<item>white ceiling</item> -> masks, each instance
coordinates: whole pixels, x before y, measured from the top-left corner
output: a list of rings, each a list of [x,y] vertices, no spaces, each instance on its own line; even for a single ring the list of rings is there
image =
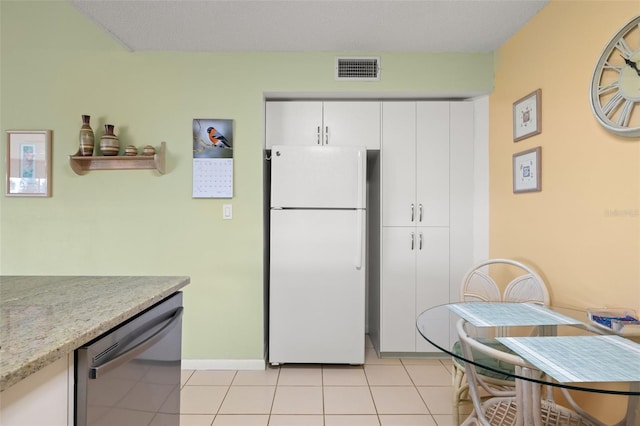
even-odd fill
[[[547,4],[549,0],[278,0],[67,0],[76,8],[131,51],[203,51],[210,52],[233,51],[249,52],[266,51],[366,52],[490,52],[498,48]]]

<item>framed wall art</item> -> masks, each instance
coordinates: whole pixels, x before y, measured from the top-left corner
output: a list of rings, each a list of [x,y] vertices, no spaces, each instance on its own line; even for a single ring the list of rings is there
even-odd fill
[[[541,147],[537,147],[532,149],[513,154],[513,193],[533,192],[537,192],[541,191]]]
[[[541,89],[538,89],[513,103],[513,137],[515,143],[521,140],[541,133]]]
[[[37,130],[35,131],[7,131],[6,174],[6,196],[37,197],[51,197],[51,156],[52,130]]]

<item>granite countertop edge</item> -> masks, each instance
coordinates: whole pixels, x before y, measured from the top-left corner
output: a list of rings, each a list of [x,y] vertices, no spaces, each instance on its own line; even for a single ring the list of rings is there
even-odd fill
[[[10,350],[5,352],[5,342],[0,342],[3,346],[0,350],[0,393],[22,380],[74,351],[79,347],[87,343],[181,289],[190,282],[190,277],[73,277],[86,280],[89,286],[93,279],[115,279],[122,283],[131,280],[133,285],[137,284],[142,280],[162,279],[164,283],[155,287],[151,285],[142,300],[134,300],[115,313],[104,316],[98,316],[95,322],[88,321],[87,326],[76,329],[72,329],[64,336],[52,342],[45,342],[34,354],[20,353],[14,353]],[[102,304],[110,303],[99,294],[101,289],[98,285],[95,289],[96,294],[92,295],[91,299],[99,299]],[[35,280],[66,278],[70,277],[29,277]],[[12,361],[8,367],[2,360],[3,357],[8,357]],[[3,287],[7,278],[18,278],[16,277],[0,277]],[[6,304],[2,298],[0,302],[0,307],[7,308]],[[93,288],[89,287],[86,292],[92,292]],[[2,325],[5,329],[4,317]]]

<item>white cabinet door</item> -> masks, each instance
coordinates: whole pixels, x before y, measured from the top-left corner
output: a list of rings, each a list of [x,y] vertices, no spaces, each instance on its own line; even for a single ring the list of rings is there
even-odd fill
[[[380,149],[380,114],[380,101],[334,101],[330,102],[314,101],[268,101],[265,105],[265,143],[266,149],[271,149],[275,145],[295,145],[360,146],[376,150]]]
[[[473,138],[473,111],[470,107],[458,108],[456,102],[412,101],[386,102],[382,102],[382,203],[382,254],[380,335],[382,352],[439,352],[418,333],[415,324],[417,315],[427,309],[450,301],[451,289],[466,261],[472,228],[473,191],[469,191],[469,185],[473,186],[472,142]],[[449,347],[450,326],[448,317],[435,317],[430,320],[438,331],[437,343],[443,347]],[[454,249],[463,254],[452,253]]]
[[[416,158],[415,154],[416,132],[416,102],[383,102],[382,141],[382,218],[383,226],[415,226],[416,212]]]
[[[74,364],[68,360],[73,354],[63,357],[3,391],[0,395],[0,424],[4,426],[32,426],[36,425],[49,426],[65,426],[73,424],[73,406],[69,400],[69,395],[73,390],[73,371],[69,368]]]
[[[273,145],[320,145],[322,141],[321,128],[322,130],[322,102],[316,101],[270,101],[265,104],[266,124],[266,148],[270,150]]]
[[[416,242],[415,228],[409,227],[382,227],[382,265],[381,312],[380,316],[381,328],[381,337],[380,352],[415,352],[415,293],[416,271],[415,264]]]
[[[364,146],[368,149],[380,149],[380,102],[374,101],[336,101],[334,102],[324,102],[323,109],[323,121],[324,125],[323,130],[323,144],[330,146]]]
[[[416,316],[427,309],[444,304],[449,303],[450,283],[450,272],[449,227],[417,227],[418,245],[416,253],[416,290],[415,294],[416,310]],[[449,348],[449,320],[448,316],[430,318],[429,324],[436,332],[429,334],[437,337],[437,343],[444,348]],[[416,352],[435,352],[439,351],[427,342],[414,327],[416,334]]]
[[[479,228],[484,230],[484,226],[474,227],[474,211],[478,211],[478,206],[474,202],[475,189],[474,136],[474,102],[456,102],[451,104],[450,161],[450,251],[451,289],[450,300],[457,301],[459,284],[474,262],[474,233],[478,233]]]
[[[418,226],[449,226],[449,166],[450,162],[449,153],[449,114],[450,102],[417,102],[417,127],[416,150],[417,166],[416,170],[417,176],[417,184]]]

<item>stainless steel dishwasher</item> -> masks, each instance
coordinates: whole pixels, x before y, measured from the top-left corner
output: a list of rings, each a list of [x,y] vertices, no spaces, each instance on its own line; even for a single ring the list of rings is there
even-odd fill
[[[75,351],[75,426],[133,426],[152,425],[179,426],[181,355],[182,292],[178,292],[155,305]]]

